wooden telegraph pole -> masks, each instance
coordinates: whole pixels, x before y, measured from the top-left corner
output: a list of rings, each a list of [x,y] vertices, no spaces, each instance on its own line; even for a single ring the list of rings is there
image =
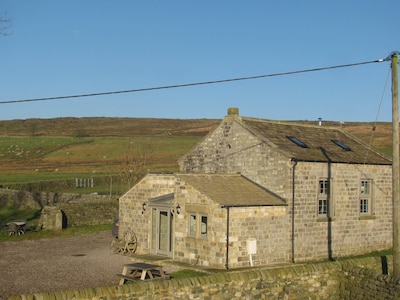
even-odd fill
[[[400,175],[399,164],[399,125],[398,114],[399,116],[398,107],[398,52],[393,52],[391,55],[392,81],[392,133],[393,137],[392,144],[393,151],[392,172],[392,189],[393,211],[393,275],[398,278],[400,278],[400,229],[399,225],[400,209],[399,197],[400,183],[399,179]]]

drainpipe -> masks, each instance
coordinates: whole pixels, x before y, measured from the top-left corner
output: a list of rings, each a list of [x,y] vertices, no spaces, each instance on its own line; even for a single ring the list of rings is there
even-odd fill
[[[292,248],[291,250],[292,260],[293,264],[295,261],[295,240],[294,236],[295,224],[295,219],[294,221],[295,215],[295,168],[297,164],[297,161],[294,159],[292,159],[292,211],[291,216],[292,220],[291,227],[291,243]]]
[[[227,209],[227,213],[226,236],[226,261],[225,268],[228,269],[229,269],[229,223],[230,215],[229,206],[227,206],[226,209]]]

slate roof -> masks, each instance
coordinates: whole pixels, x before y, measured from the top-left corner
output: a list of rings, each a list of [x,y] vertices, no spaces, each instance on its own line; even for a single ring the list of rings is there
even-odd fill
[[[361,141],[337,128],[313,125],[302,125],[293,123],[274,121],[244,117],[241,117],[239,122],[251,132],[277,150],[296,160],[301,161],[350,163],[362,164],[391,165],[391,160],[383,155],[370,148]],[[288,138],[293,137],[305,144],[300,146]],[[333,141],[337,141],[351,149],[349,151],[334,143]]]
[[[203,194],[225,207],[268,206],[279,206],[286,205],[286,203],[282,198],[268,190],[238,174],[179,174],[177,176]]]

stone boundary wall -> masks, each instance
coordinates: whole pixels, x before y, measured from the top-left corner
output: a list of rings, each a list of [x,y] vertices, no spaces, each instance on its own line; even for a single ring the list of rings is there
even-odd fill
[[[342,299],[373,299],[377,300],[392,299],[400,299],[400,279],[394,277],[389,275],[384,275],[381,273],[374,272],[373,270],[362,268],[355,266],[349,266],[343,270],[344,279],[342,282],[342,288],[341,293]]]
[[[46,293],[41,293],[11,297],[12,300],[33,299],[43,300],[50,299],[161,299],[279,299],[361,299],[365,300],[372,299],[398,299],[400,291],[399,281],[388,276],[383,276],[373,270],[366,270],[355,265],[371,265],[372,269],[380,269],[379,258],[369,258],[339,262],[331,262],[271,268],[255,268],[238,271],[224,272],[208,276],[160,281],[141,282],[119,286],[102,287]]]
[[[76,226],[96,225],[105,224],[112,224],[114,220],[114,217],[118,215],[119,211],[119,207],[118,200],[109,200],[107,199],[100,200],[76,200],[65,203],[60,203],[56,205],[65,215],[66,219],[67,227]]]
[[[100,224],[112,224],[115,216],[118,215],[119,202],[117,196],[111,197],[108,195],[84,194],[68,194],[60,193],[38,192],[30,192],[5,189],[0,189],[0,205],[7,205],[16,207],[20,209],[42,209],[46,206],[55,206],[63,211],[67,219],[67,226],[99,225]]]

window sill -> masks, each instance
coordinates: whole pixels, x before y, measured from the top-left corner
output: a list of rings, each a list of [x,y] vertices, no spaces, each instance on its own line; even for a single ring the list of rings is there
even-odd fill
[[[324,216],[320,216],[317,218],[317,222],[325,222],[334,221],[336,220],[332,217]]]
[[[360,216],[359,219],[360,220],[375,220],[376,218],[376,216],[372,215],[362,215],[364,216]]]
[[[208,240],[208,238],[206,235],[205,237],[197,236],[199,237],[195,236],[189,236],[189,235],[185,238],[190,239],[194,241],[204,240]]]

